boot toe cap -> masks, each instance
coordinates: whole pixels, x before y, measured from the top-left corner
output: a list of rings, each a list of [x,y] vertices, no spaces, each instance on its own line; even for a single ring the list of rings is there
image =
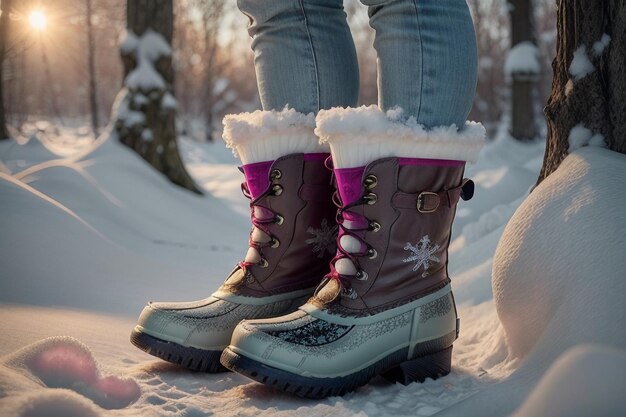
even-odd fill
[[[228,308],[234,306],[216,305],[211,298],[199,302],[187,303],[168,303],[150,302],[143,310],[140,316],[135,330],[165,341],[176,343],[180,345],[209,350],[223,349],[228,343],[232,329],[236,323],[230,324],[228,320],[215,313],[216,308],[225,309],[228,313]]]
[[[244,320],[238,324],[233,333],[229,348],[233,351],[237,353],[266,364],[295,372],[297,372],[298,367],[303,361],[304,357],[300,352],[290,349],[288,343],[276,335],[285,325],[307,319],[307,314],[300,311],[288,315],[274,318],[258,320]]]

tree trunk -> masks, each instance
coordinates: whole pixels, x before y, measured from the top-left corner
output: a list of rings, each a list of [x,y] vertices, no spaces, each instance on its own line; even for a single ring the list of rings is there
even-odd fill
[[[95,136],[98,137],[99,125],[99,113],[97,97],[96,82],[95,57],[95,44],[93,30],[92,17],[93,13],[92,6],[92,0],[86,0],[87,41],[89,89],[89,103],[91,114],[92,129]]]
[[[173,30],[173,0],[127,0],[127,21],[128,35],[121,48],[122,59],[125,73],[125,87],[118,98],[116,129],[122,142],[136,151],[147,161],[174,183],[199,194],[203,194],[186,170],[179,153],[176,138],[175,118],[177,105],[173,93],[173,72],[171,50]]]
[[[511,94],[511,136],[519,140],[531,140],[537,138],[537,128],[534,115],[534,102],[533,98],[536,84],[539,73],[517,72],[510,73],[512,79]],[[529,42],[536,45],[534,33],[534,28],[533,7],[532,0],[510,0],[510,6],[511,36],[511,48],[523,42]]]
[[[7,41],[8,27],[10,21],[9,16],[11,5],[11,0],[2,0],[0,8],[1,6],[2,13],[0,17],[0,140],[9,138],[4,102],[5,97],[4,84],[4,72],[3,72]]]
[[[557,0],[558,9],[557,26],[557,52],[553,64],[554,75],[551,94],[544,110],[548,126],[548,134],[543,166],[537,184],[554,171],[568,154],[570,131],[576,126],[587,129],[589,137],[603,138],[609,149],[626,154],[626,3],[622,0]],[[587,66],[587,71],[581,71],[581,64],[585,57],[593,67]],[[575,55],[577,64],[571,68]]]

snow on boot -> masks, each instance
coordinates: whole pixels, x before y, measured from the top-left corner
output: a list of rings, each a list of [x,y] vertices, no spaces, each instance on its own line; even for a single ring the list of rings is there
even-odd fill
[[[317,134],[331,146],[338,188],[335,198],[339,206],[337,220],[340,227],[337,254],[331,262],[331,268],[311,299],[297,311],[281,317],[261,320],[244,320],[235,329],[230,345],[225,349],[221,359],[223,365],[252,379],[304,397],[315,398],[343,394],[365,384],[377,374],[404,384],[445,375],[450,372],[452,345],[458,336],[459,322],[447,272],[447,250],[457,201],[473,197],[473,182],[463,179],[465,161],[476,159],[485,134],[481,126],[469,124],[460,132],[454,127],[425,131],[415,123],[393,120],[375,108],[356,109],[337,109],[319,112]],[[391,156],[399,148],[401,157]]]
[[[305,116],[290,109],[279,112],[259,112],[225,117],[225,140],[241,159],[246,180],[242,185],[243,193],[250,199],[252,225],[248,252],[244,260],[237,265],[220,288],[209,297],[199,301],[178,303],[150,302],[144,309],[131,335],[131,342],[152,355],[194,370],[213,372],[224,370],[219,361],[222,351],[229,343],[233,329],[241,320],[271,317],[294,311],[311,296],[327,270],[327,264],[335,251],[335,239],[337,228],[334,223],[335,210],[332,200],[331,172],[323,165],[328,155],[313,133],[314,115]]]

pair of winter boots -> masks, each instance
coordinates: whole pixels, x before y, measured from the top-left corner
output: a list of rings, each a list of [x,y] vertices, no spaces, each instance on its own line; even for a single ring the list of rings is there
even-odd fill
[[[230,369],[252,379],[304,397],[315,398],[344,394],[366,384],[376,375],[405,384],[450,373],[452,346],[458,336],[459,322],[447,272],[447,252],[457,201],[473,197],[473,182],[463,179],[465,162],[477,158],[485,133],[480,125],[468,124],[459,132],[454,126],[427,131],[418,125],[391,119],[374,106],[365,108],[321,111],[316,118],[288,110],[228,116],[225,120],[225,139],[242,161],[245,180],[241,187],[250,201],[252,225],[248,252],[217,291],[204,300],[186,303],[148,303],[131,335],[131,342],[150,354],[193,370],[213,372]],[[369,127],[376,118],[379,131]],[[347,124],[346,118],[364,122]]]

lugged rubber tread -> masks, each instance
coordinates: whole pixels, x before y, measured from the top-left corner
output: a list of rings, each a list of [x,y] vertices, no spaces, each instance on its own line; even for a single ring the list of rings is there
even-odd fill
[[[183,346],[174,342],[166,341],[133,329],[130,338],[131,343],[140,349],[153,356],[194,371],[213,373],[225,372],[228,370],[222,366],[220,362],[221,350],[210,351],[189,347]]]
[[[380,375],[393,382],[399,382],[405,385],[412,382],[423,382],[428,378],[436,379],[449,373],[451,368],[451,361],[452,345],[440,351],[407,361],[408,348],[400,349],[368,367],[347,376],[328,378],[308,377],[299,375],[270,366],[236,353],[227,347],[221,357],[221,363],[227,368],[264,384],[274,386],[283,391],[305,398],[318,399],[330,396],[340,396],[368,383],[373,377]]]

